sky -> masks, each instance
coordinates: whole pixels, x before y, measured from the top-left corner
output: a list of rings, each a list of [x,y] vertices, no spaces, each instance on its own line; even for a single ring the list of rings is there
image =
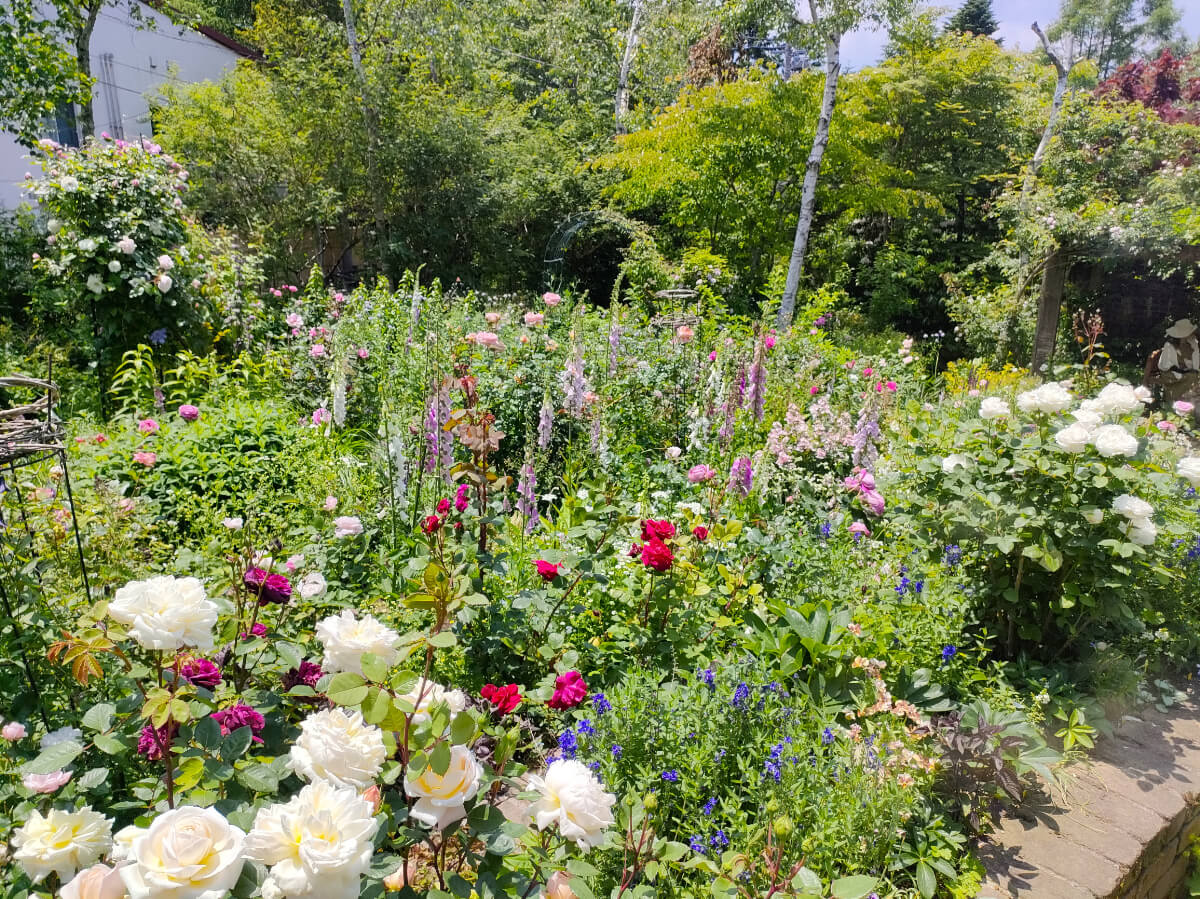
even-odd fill
[[[1000,24],[995,36],[1003,39],[1005,47],[1026,50],[1032,50],[1038,40],[1029,27],[1036,20],[1044,28],[1057,18],[1058,0],[993,0],[993,12]],[[886,31],[869,31],[861,30],[846,35],[842,45],[842,63],[845,68],[856,69],[878,62],[887,39]],[[1180,26],[1186,34],[1193,37],[1200,33],[1200,0],[1176,0],[1176,6],[1183,14]],[[957,0],[940,0],[939,5],[957,7]]]

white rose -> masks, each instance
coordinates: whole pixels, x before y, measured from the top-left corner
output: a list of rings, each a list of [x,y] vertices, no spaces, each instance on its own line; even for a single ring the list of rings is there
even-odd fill
[[[1101,456],[1108,458],[1119,456],[1135,456],[1138,450],[1138,440],[1120,425],[1106,425],[1097,429],[1093,438],[1094,445]]]
[[[1177,466],[1176,471],[1177,475],[1187,480],[1192,487],[1196,488],[1200,488],[1200,457],[1190,456],[1180,460]]]
[[[955,453],[949,455],[943,459],[941,466],[944,473],[948,474],[959,468],[968,468],[971,463],[970,458],[962,454]]]
[[[415,727],[431,721],[431,710],[438,704],[444,703],[449,707],[451,721],[467,708],[467,697],[459,690],[450,690],[435,682],[420,679],[415,686],[406,693],[397,697],[413,705],[412,722]]]
[[[46,734],[41,738],[40,745],[41,749],[44,750],[58,744],[70,742],[81,742],[82,736],[82,730],[71,726],[65,726]]]
[[[104,291],[104,282],[101,276],[93,273],[89,275],[86,281],[86,288],[91,291],[97,294],[102,294]]]
[[[1090,524],[1097,525],[1103,521],[1104,517],[1104,510],[1097,508],[1092,508],[1084,511],[1084,517]]]
[[[1097,412],[1091,409],[1086,409],[1082,407],[1073,413],[1073,416],[1078,423],[1087,429],[1090,433],[1102,424],[1103,420],[1103,416]]]
[[[246,841],[246,856],[270,867],[274,896],[310,896],[314,899],[340,899],[359,896],[361,877],[369,866],[374,851],[373,842],[378,826],[371,804],[350,788],[338,788],[327,782],[321,781],[306,786],[288,802],[264,807],[259,810]]]
[[[118,249],[124,254],[131,255],[136,251],[137,244],[132,238],[126,237],[118,241],[117,244]]]
[[[112,273],[116,273],[120,272],[122,267],[120,261],[114,259],[110,260],[107,266],[108,270]]]
[[[312,572],[304,576],[298,585],[298,590],[301,596],[308,599],[317,598],[324,595],[327,589],[327,581],[321,573],[317,572]]]
[[[671,446],[666,449],[665,454],[666,459],[673,461],[679,459],[682,454],[682,449],[677,446]]]
[[[1008,403],[996,397],[987,397],[981,403],[979,409],[979,417],[985,420],[991,420],[997,418],[1006,417],[1012,413]]]
[[[113,834],[113,845],[110,854],[110,859],[114,862],[123,862],[132,859],[133,842],[144,830],[134,825],[129,825]]]
[[[612,809],[617,797],[604,791],[603,786],[591,770],[578,760],[558,760],[550,765],[544,776],[529,775],[529,788],[541,793],[541,797],[530,807],[529,811],[538,829],[543,830],[556,822],[563,837],[574,841],[580,849],[586,850],[600,845],[604,840],[606,829],[614,823]]]
[[[112,845],[112,822],[103,815],[86,806],[78,811],[70,812],[59,809],[50,809],[44,816],[39,810],[33,810],[23,825],[13,832],[11,840],[13,846],[17,847],[12,859],[21,867],[34,883],[38,883],[53,872],[64,882],[71,880],[77,871],[96,863]]]
[[[51,234],[56,234],[62,229],[62,224],[58,219],[50,218],[47,223],[47,231]]]
[[[1031,390],[1019,394],[1017,398],[1017,405],[1022,411],[1052,414],[1063,411],[1071,405],[1072,398],[1069,392],[1056,382],[1049,382]]]
[[[412,818],[440,831],[466,816],[465,803],[475,798],[482,774],[482,767],[468,747],[459,745],[451,747],[449,767],[443,775],[438,774],[430,766],[417,778],[411,779],[406,776],[404,786],[407,795],[417,800],[410,812]]]
[[[259,894],[262,899],[285,899],[285,894],[276,880],[272,877],[267,877],[261,885]]]
[[[343,610],[340,614],[327,617],[316,625],[316,637],[325,649],[322,667],[327,673],[350,672],[362,675],[361,659],[365,653],[370,652],[381,659],[390,667],[398,658],[399,635],[370,615],[365,615],[359,620],[351,610]]]
[[[1114,499],[1112,506],[1114,512],[1128,519],[1147,519],[1154,514],[1154,509],[1148,502],[1128,494],[1122,494]]]
[[[1083,424],[1075,423],[1056,432],[1054,439],[1058,446],[1069,453],[1082,453],[1090,443],[1090,432]]]
[[[79,241],[78,246],[81,251],[87,253],[91,253],[95,251],[97,247],[97,242],[91,238],[84,238]]]
[[[1129,385],[1113,382],[1105,386],[1096,397],[1096,410],[1107,415],[1122,415],[1141,411],[1143,404],[1135,389]]]
[[[73,176],[68,175],[62,177],[59,183],[64,190],[68,192],[76,192],[79,188],[79,180]]]
[[[173,281],[170,276],[164,273],[161,273],[155,277],[154,282],[161,293],[168,293],[171,289],[173,285]]]
[[[1150,519],[1132,519],[1129,523],[1127,536],[1130,542],[1140,546],[1149,546],[1155,542],[1157,535],[1156,525]]]
[[[301,723],[301,733],[290,751],[289,768],[307,781],[327,780],[335,785],[365,789],[373,784],[388,756],[380,728],[366,724],[360,712],[334,708],[312,714]]]
[[[174,268],[174,262],[169,255],[164,254],[157,257],[157,263],[160,269],[165,272]]]
[[[1152,402],[1153,398],[1153,393],[1150,388],[1144,385],[1140,385],[1134,389],[1134,395],[1141,403],[1146,404]]]
[[[243,869],[243,850],[246,838],[245,832],[229,823],[216,809],[183,806],[162,814],[132,839],[131,863],[119,869],[131,899],[222,899],[237,882]]]
[[[232,531],[238,531],[242,529],[244,525],[244,519],[241,517],[228,517],[223,519],[223,526]]]
[[[218,607],[207,598],[202,583],[195,577],[156,576],[143,581],[133,581],[118,590],[108,609],[109,616],[129,629],[131,635],[144,649],[175,650],[188,646],[203,650],[212,649],[214,640],[213,631],[218,615]]]
[[[63,886],[59,893],[59,899],[125,899],[127,893],[119,871],[115,868],[102,864],[97,864],[80,872],[68,883]]]

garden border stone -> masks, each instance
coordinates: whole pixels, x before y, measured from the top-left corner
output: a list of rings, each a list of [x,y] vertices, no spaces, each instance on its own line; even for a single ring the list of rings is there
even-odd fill
[[[1173,899],[1188,896],[1184,885],[1190,871],[1186,851],[1193,836],[1200,836],[1200,705],[1190,691],[1187,700],[1165,713],[1150,709],[1123,717],[1110,738],[1100,739],[1088,760],[1064,771],[1064,790],[1051,800],[1025,805],[1002,817],[994,831],[975,846],[987,874],[977,899]]]

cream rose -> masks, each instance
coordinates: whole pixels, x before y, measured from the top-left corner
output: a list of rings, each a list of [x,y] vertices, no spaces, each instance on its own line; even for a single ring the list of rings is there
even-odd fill
[[[1022,411],[1049,414],[1061,412],[1068,408],[1072,402],[1071,394],[1057,382],[1049,382],[1032,390],[1021,393],[1017,398],[1017,405]]]
[[[1092,508],[1084,511],[1084,517],[1090,524],[1097,525],[1103,521],[1105,512],[1101,509],[1097,508]]]
[[[1190,456],[1181,459],[1177,465],[1176,474],[1188,481],[1193,488],[1200,488],[1200,457]]]
[[[1112,507],[1116,513],[1128,519],[1147,519],[1155,513],[1153,507],[1145,501],[1129,494],[1122,494],[1114,499]]]
[[[1093,410],[1081,407],[1072,414],[1073,418],[1082,426],[1088,430],[1089,434],[1102,424],[1104,418],[1099,413]]]
[[[1009,416],[1012,413],[1008,403],[996,397],[987,397],[981,403],[979,409],[979,417],[985,420],[990,420]]]
[[[962,454],[954,453],[945,457],[942,462],[941,467],[944,473],[948,474],[959,468],[968,468],[971,463],[970,458]]]
[[[202,583],[195,577],[156,576],[144,581],[133,581],[118,589],[108,609],[109,617],[127,627],[131,635],[143,648],[155,650],[176,650],[188,645],[203,650],[212,649],[214,641],[213,631],[218,615],[218,607],[207,598]]]
[[[541,797],[530,807],[529,811],[538,829],[543,830],[556,822],[563,837],[573,841],[583,850],[594,848],[603,842],[607,828],[615,822],[612,809],[617,797],[606,791],[594,773],[578,760],[558,760],[550,765],[544,776],[530,775],[529,788],[540,793]]]
[[[445,703],[449,708],[451,721],[467,708],[468,701],[466,695],[459,690],[450,690],[436,682],[420,679],[408,692],[397,697],[398,699],[405,700],[413,705],[412,724],[416,726],[431,721],[431,709],[440,703]]]
[[[112,821],[87,806],[78,811],[70,812],[53,808],[44,815],[35,809],[24,824],[12,833],[11,843],[17,848],[12,857],[34,883],[38,883],[53,872],[64,882],[72,879],[76,872],[97,862],[112,845]]]
[[[126,889],[118,869],[102,864],[97,864],[80,872],[68,883],[63,886],[59,893],[59,899],[124,899],[127,895]]]
[[[1138,439],[1119,425],[1106,425],[1097,429],[1093,437],[1093,442],[1100,455],[1107,458],[1118,456],[1135,456],[1138,450]]]
[[[431,766],[416,779],[405,778],[404,787],[407,795],[417,800],[410,812],[411,817],[434,828],[441,830],[466,816],[465,803],[476,797],[483,769],[469,748],[455,745],[451,750],[449,767],[444,774],[438,775]]]
[[[337,708],[313,713],[301,723],[301,733],[290,751],[289,768],[307,781],[325,780],[335,785],[365,789],[373,784],[388,756],[380,728],[366,724],[360,712]]]
[[[390,667],[398,658],[399,635],[370,615],[357,619],[352,610],[343,610],[340,614],[327,617],[316,625],[316,637],[325,649],[322,668],[328,673],[351,672],[362,675],[362,656],[369,652],[380,658]]]
[[[1150,519],[1132,519],[1129,523],[1127,535],[1130,542],[1142,546],[1148,546],[1154,543],[1157,537],[1157,527]]]
[[[1143,403],[1135,389],[1129,385],[1113,382],[1105,386],[1096,397],[1094,403],[1095,410],[1105,415],[1116,415],[1129,414],[1141,411]]]
[[[130,849],[130,863],[119,869],[131,899],[221,899],[237,883],[243,867],[244,831],[232,825],[216,809],[185,806],[160,814],[149,826],[133,837]]]
[[[359,896],[361,877],[368,867],[374,851],[372,842],[378,827],[371,805],[351,788],[338,788],[325,780],[305,786],[291,801],[260,808],[246,842],[246,856],[270,867],[275,896],[311,896],[315,899],[339,899]]]
[[[1076,422],[1056,432],[1054,438],[1057,445],[1068,453],[1081,453],[1086,449],[1090,442],[1091,435],[1087,427]]]

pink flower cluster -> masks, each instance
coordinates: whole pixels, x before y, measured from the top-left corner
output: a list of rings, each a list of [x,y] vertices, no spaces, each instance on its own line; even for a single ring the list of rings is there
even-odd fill
[[[782,467],[789,466],[803,456],[810,455],[822,460],[848,458],[852,452],[854,432],[853,420],[848,412],[835,413],[825,396],[811,403],[806,413],[795,404],[790,404],[783,420],[774,422],[766,442],[766,452],[774,456],[777,464]]]
[[[852,475],[844,479],[844,486],[857,494],[864,507],[874,515],[882,515],[886,506],[885,498],[878,492],[873,474],[866,469],[856,468]]]

